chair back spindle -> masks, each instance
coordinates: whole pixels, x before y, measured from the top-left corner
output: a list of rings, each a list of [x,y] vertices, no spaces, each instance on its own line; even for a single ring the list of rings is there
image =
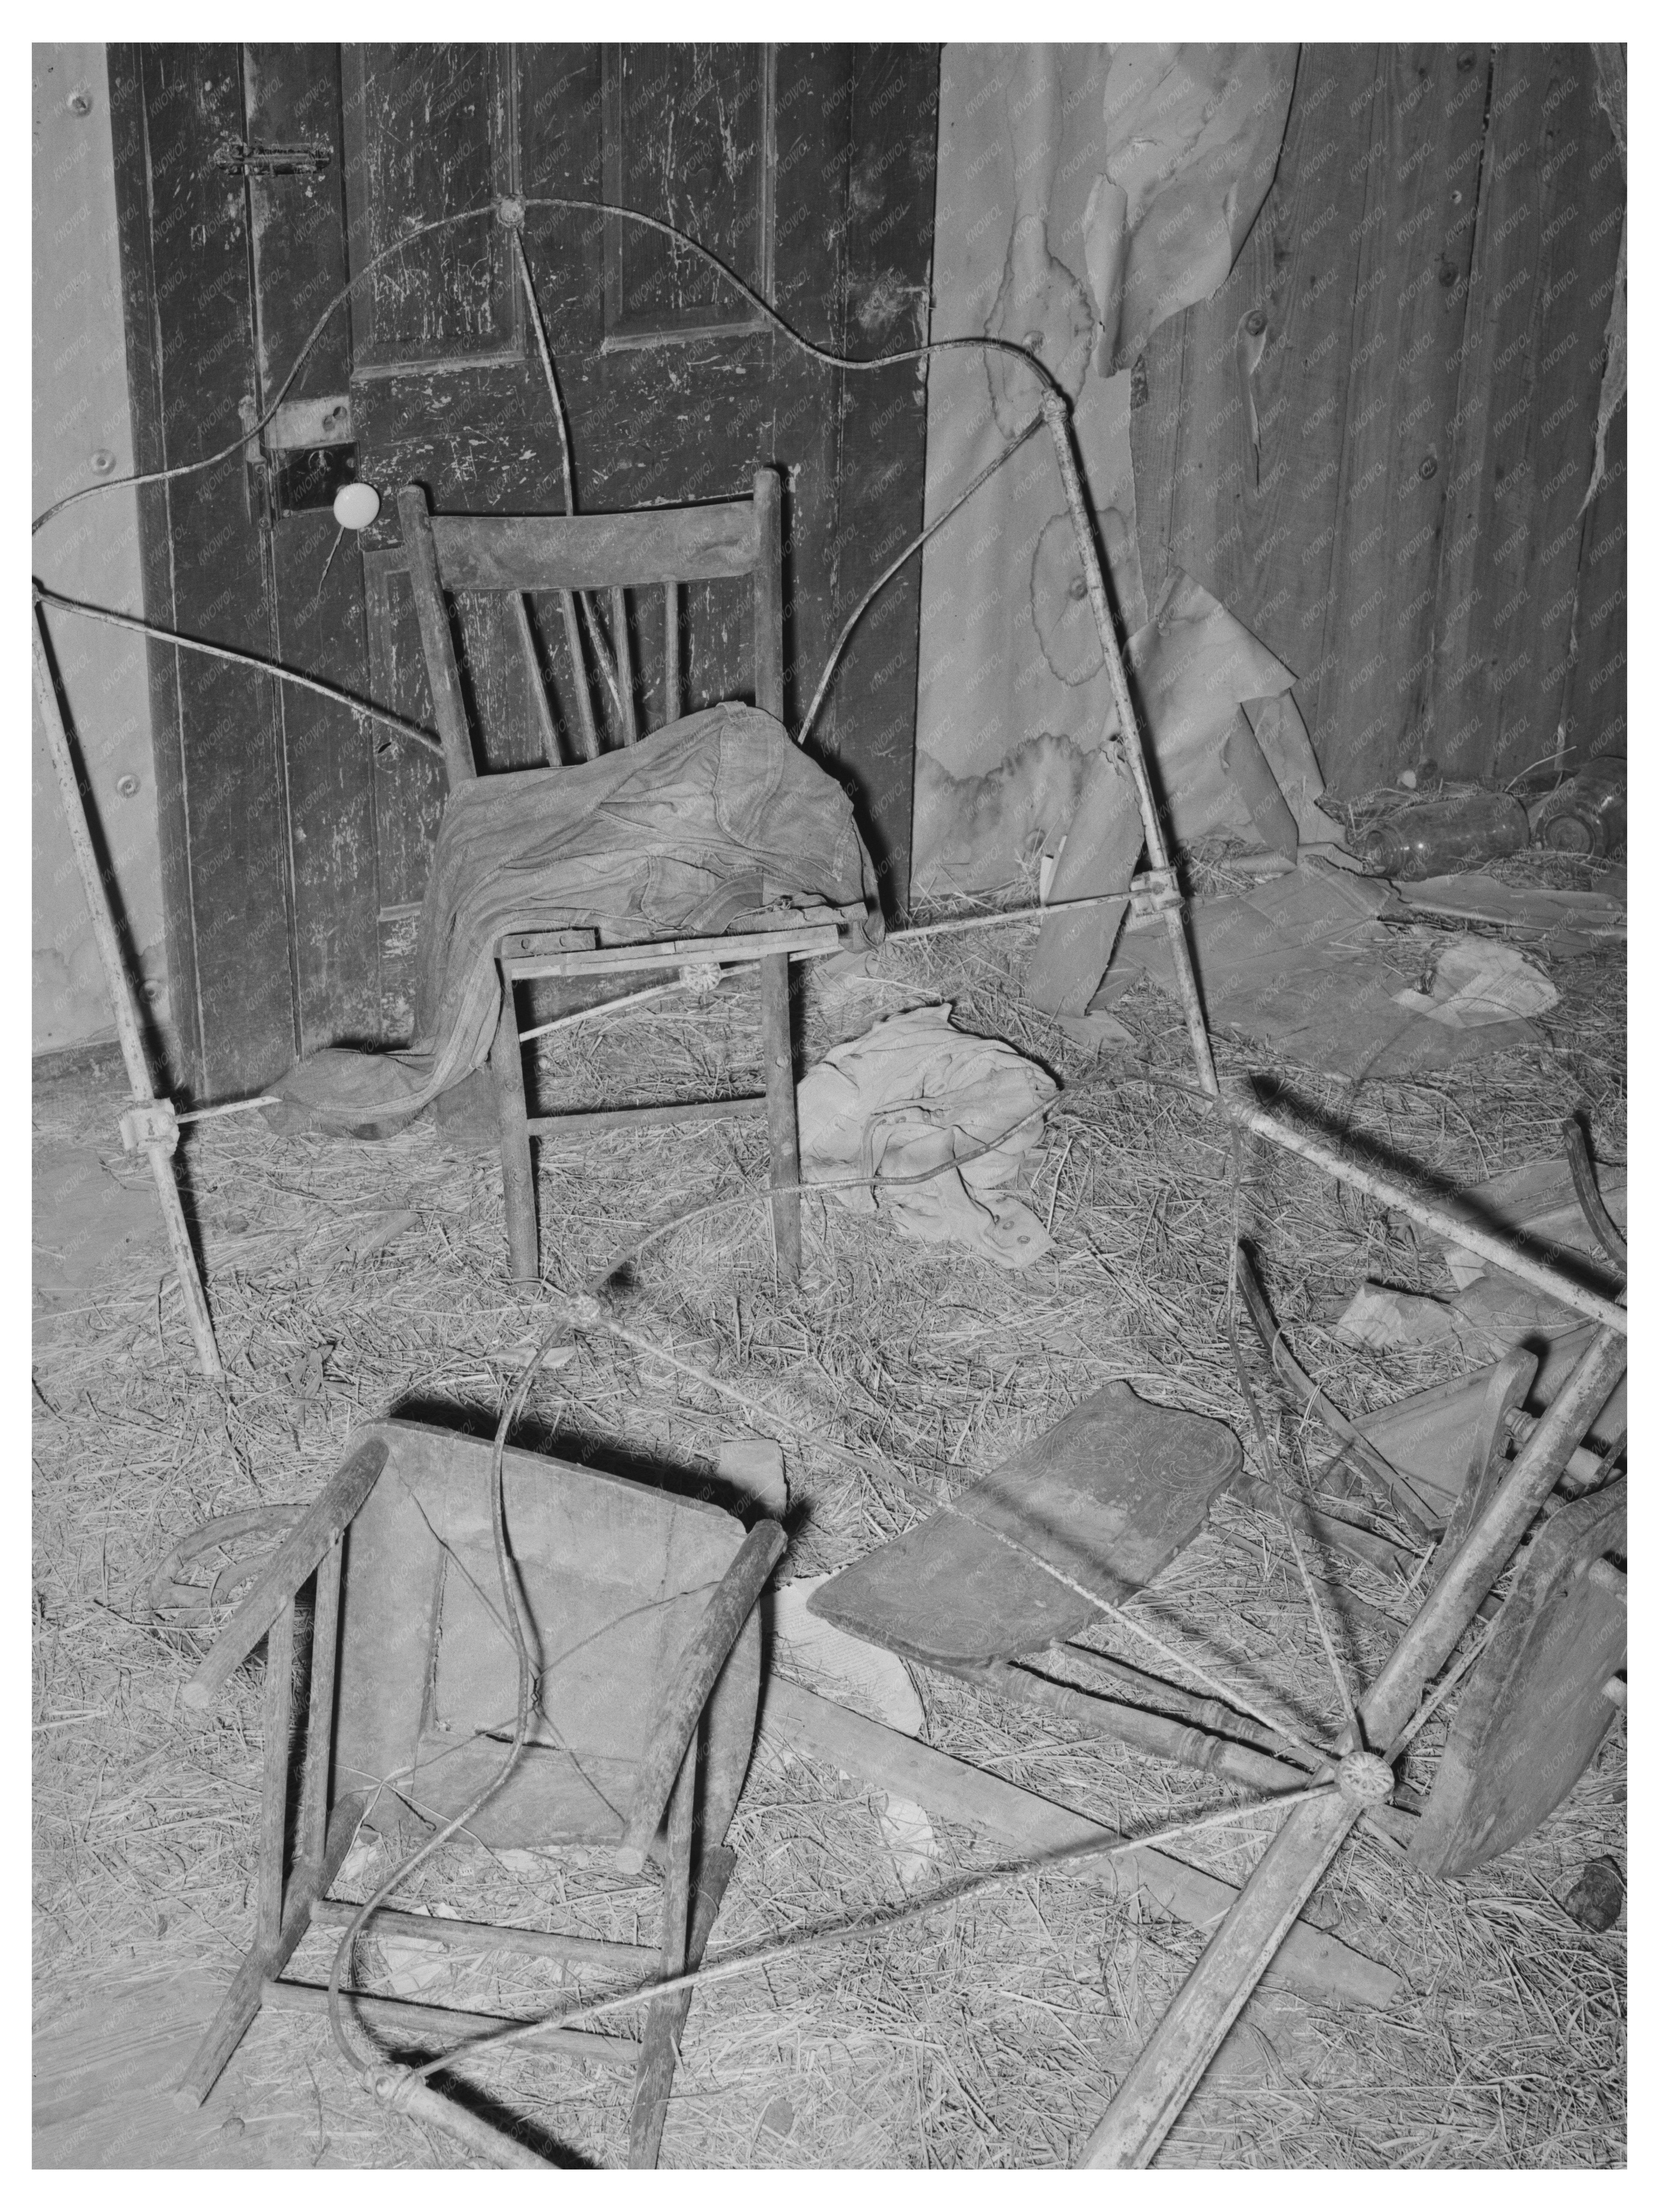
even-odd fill
[[[611,699],[615,741],[632,746],[641,738],[628,592],[659,587],[663,592],[665,719],[678,720],[686,710],[687,666],[680,587],[693,583],[750,580],[753,593],[753,696],[756,704],[781,720],[784,706],[781,486],[773,471],[755,474],[751,498],[698,506],[579,516],[433,515],[421,486],[405,485],[397,499],[403,538],[401,562],[410,576],[436,723],[452,789],[478,773],[446,593],[510,593],[515,602],[511,620],[531,688],[539,747],[550,767],[599,757],[605,741],[593,702],[589,646]],[[558,598],[574,688],[575,728],[557,707],[538,649],[531,599],[540,592]],[[590,593],[609,593],[609,640],[596,617]],[[588,635],[585,644],[578,595],[586,606]]]

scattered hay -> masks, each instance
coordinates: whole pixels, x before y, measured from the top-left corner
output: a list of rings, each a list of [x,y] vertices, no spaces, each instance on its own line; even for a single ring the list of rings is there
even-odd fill
[[[356,1421],[396,1411],[485,1430],[549,1314],[542,1297],[509,1285],[497,1162],[447,1152],[427,1121],[380,1146],[276,1137],[245,1115],[197,1125],[183,1158],[229,1383],[222,1398],[198,1378],[162,1243],[35,1312],[35,1955],[42,2021],[111,1986],[164,1972],[228,1974],[249,1934],[258,1782],[259,1661],[243,1668],[202,1725],[178,1697],[204,1633],[144,1619],[147,1569],[202,1518],[313,1495]],[[773,1269],[762,1127],[744,1121],[544,1143],[538,1161],[545,1270],[573,1290],[671,1214],[734,1198],[652,1247],[617,1316],[686,1365],[597,1332],[532,1397],[526,1439],[625,1471],[711,1472],[716,1443],[746,1423],[784,1443],[797,1510],[790,1571],[838,1568],[1017,1449],[1109,1378],[1229,1421],[1261,1474],[1224,1335],[1230,1151],[1188,1079],[1179,1012],[1144,986],[1119,1004],[1152,1084],[1071,1041],[1017,995],[1031,923],[890,944],[860,972],[809,970],[800,988],[807,1059],[903,1006],[950,1001],[963,1028],[1006,1037],[1059,1075],[1067,1094],[1034,1159],[1032,1199],[1056,1249],[1018,1275],[807,1200],[805,1281],[783,1295]],[[696,1996],[663,2146],[671,2166],[1064,2166],[1201,1948],[1197,1933],[1073,1872],[976,1898],[881,1942],[855,1941]],[[1339,1857],[1312,1910],[1411,1985],[1388,2014],[1258,1996],[1160,2159],[1201,2166],[1613,2166],[1624,2158],[1623,1932],[1587,1937],[1557,1905],[1585,1859],[1624,1852],[1624,1723],[1566,1805],[1524,1847],[1458,1884],[1419,1880],[1363,1834]],[[1588,1112],[1601,1158],[1624,1156],[1623,968],[1612,952],[1553,969],[1561,994],[1540,1050],[1499,1055],[1408,1084],[1345,1085],[1220,1042],[1219,1061],[1455,1182],[1555,1153],[1562,1114]],[[1238,1202],[1269,1298],[1307,1368],[1352,1413],[1456,1372],[1456,1354],[1359,1350],[1330,1325],[1363,1278],[1439,1289],[1437,1255],[1397,1216],[1253,1145]],[[1332,1725],[1334,1692],[1279,1523],[1230,1498],[1144,1604],[1146,1619],[1312,1730]],[[742,1947],[900,1898],[869,1795],[822,1768],[759,1755],[732,1832],[740,1857],[714,1946]],[[1218,1801],[1217,1784],[941,1678],[921,1678],[932,1741],[1016,1782],[1133,1831]],[[548,1106],[757,1087],[755,987],[747,981],[567,1030],[541,1048]],[[319,2021],[265,2016],[217,2094],[244,2112],[309,2070],[328,2164],[453,2166],[463,2160],[447,2139],[380,2113],[355,2086]],[[653,1924],[655,1889],[591,1865],[467,1848],[421,1875],[411,1893],[475,1916],[631,1936]],[[629,2085],[526,2053],[459,2066],[579,2161],[617,2162]],[[435,1999],[513,2011],[606,1984],[500,1954],[441,1965]],[[1409,1601],[1362,1568],[1328,1560],[1343,1661],[1361,1679],[1378,1666]],[[36,1145],[88,1145],[128,1183],[110,1088],[36,1087]],[[1229,1831],[1193,1838],[1182,1854],[1237,1881],[1260,1845]],[[986,1839],[939,1821],[945,1869],[995,1863]],[[1413,1747],[1406,1778],[1426,1788],[1444,1726],[1437,1719]],[[1257,1362],[1257,1388],[1285,1443],[1291,1415]],[[323,1979],[331,1938],[316,1934],[292,1971]],[[396,1967],[374,1941],[361,1960],[370,1987]],[[1116,1629],[1100,1645],[1143,1658]]]

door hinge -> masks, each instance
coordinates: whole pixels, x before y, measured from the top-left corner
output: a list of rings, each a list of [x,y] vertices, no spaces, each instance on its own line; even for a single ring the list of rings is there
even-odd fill
[[[211,158],[215,167],[223,173],[238,178],[289,175],[322,176],[331,164],[333,149],[328,143],[295,145],[272,145],[252,143],[229,137],[216,146]]]

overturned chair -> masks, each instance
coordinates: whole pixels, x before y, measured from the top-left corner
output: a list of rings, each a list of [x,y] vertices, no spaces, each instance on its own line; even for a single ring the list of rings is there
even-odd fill
[[[492,1528],[490,1442],[395,1419],[358,1430],[340,1469],[285,1540],[185,1686],[185,1703],[202,1711],[263,1638],[268,1641],[255,1936],[175,2095],[190,2110],[204,2101],[264,2005],[326,2014],[326,1987],[283,1977],[307,1929],[349,1926],[357,1908],[329,1892],[361,1827],[405,1833],[410,1819],[440,1824],[463,1809],[501,1765],[515,1729],[517,1659],[503,1620]],[[507,1449],[502,1461],[503,1516],[537,1664],[532,1726],[514,1770],[465,1832],[492,1847],[611,1846],[620,1872],[661,1867],[661,1929],[653,1947],[381,1908],[364,1932],[412,1934],[471,1951],[514,1948],[644,1982],[682,1974],[700,1961],[736,1857],[724,1841],[752,1750],[761,1672],[757,1600],[786,1540],[770,1520],[750,1531],[722,1510],[533,1452]],[[538,2033],[534,2051],[634,2072],[628,2164],[654,2166],[690,1991],[681,1989],[650,2002],[641,2039],[560,2028]],[[348,1990],[342,1999],[361,2033],[457,2044],[505,2023],[489,2015]],[[314,1590],[307,1690],[295,1696],[295,1600],[309,1583]]]
[[[635,1126],[764,1113],[769,1133],[775,1235],[781,1279],[793,1281],[799,1268],[799,1176],[789,991],[789,959],[834,950],[849,931],[862,943],[866,901],[769,902],[758,870],[746,892],[735,882],[717,905],[716,927],[663,927],[635,910],[573,928],[501,927],[493,944],[500,976],[500,1014],[489,1057],[497,1100],[511,1270],[517,1280],[536,1281],[541,1269],[531,1141],[599,1125]],[[579,814],[592,778],[583,770],[609,759],[588,679],[580,607],[619,752],[641,744],[629,594],[661,593],[663,739],[683,725],[685,656],[681,590],[731,581],[748,586],[754,706],[781,726],[784,703],[780,483],[772,471],[759,471],[750,499],[615,514],[554,515],[431,514],[419,485],[398,495],[401,553],[379,556],[407,570],[452,799],[477,778],[474,744],[450,610],[482,595],[507,604],[548,770],[573,751],[569,805]],[[528,982],[630,977],[638,981],[740,965],[758,968],[764,1091],[744,1096],[538,1115],[527,1104],[515,990]],[[562,743],[530,613],[538,599],[562,616],[546,628],[549,649],[562,638],[564,686],[574,701]],[[592,596],[609,600],[609,642],[592,612]],[[797,773],[829,780],[801,757]],[[540,770],[514,775],[514,785],[526,787]],[[688,821],[693,841],[708,833]]]

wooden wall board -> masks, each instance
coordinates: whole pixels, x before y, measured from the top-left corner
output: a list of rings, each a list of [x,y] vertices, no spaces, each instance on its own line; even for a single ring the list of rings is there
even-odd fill
[[[1275,182],[1229,279],[1212,298],[1156,331],[1136,373],[1132,429],[1142,564],[1151,597],[1173,562],[1212,590],[1298,675],[1295,694],[1330,787],[1349,795],[1385,782],[1426,752],[1458,774],[1508,776],[1552,750],[1561,721],[1622,727],[1618,677],[1601,677],[1623,650],[1622,478],[1604,488],[1585,526],[1577,519],[1586,487],[1624,189],[1587,48],[1460,45],[1417,47],[1304,46]],[[1565,698],[1575,638],[1584,670]]]
[[[1587,515],[1574,628],[1574,656],[1561,719],[1570,755],[1577,761],[1600,752],[1627,752],[1626,680],[1627,637],[1626,549],[1628,500],[1627,451],[1628,404],[1620,406],[1608,424],[1606,472]]]
[[[281,685],[276,693],[292,908],[292,957],[299,1049],[372,1040],[379,1035],[380,1011],[374,746],[385,734],[309,691]],[[242,64],[246,134],[252,143],[327,148],[323,173],[252,174],[247,186],[260,412],[271,405],[327,303],[348,281],[339,72],[329,49],[312,44],[246,46]],[[280,659],[354,692],[363,690],[364,635],[360,564],[334,550],[337,526],[325,509],[272,517],[266,538],[272,649]],[[343,313],[329,319],[285,397],[290,400],[345,395],[350,372],[350,323]]]
[[[142,177],[148,167],[147,138],[138,48],[112,42],[106,56],[135,474],[150,474],[164,467],[161,341],[146,205],[136,191],[120,189],[121,180]],[[180,750],[174,737],[180,718],[179,653],[152,643],[146,647],[171,1018],[176,1043],[177,1064],[154,1060],[156,1077],[170,1091],[185,1084],[201,1064],[200,1019],[195,991],[195,917],[190,897],[189,855]],[[151,619],[168,628],[176,625],[165,486],[150,484],[137,492],[144,610]]]
[[[1355,275],[1353,338],[1343,417],[1343,439],[1313,738],[1328,779],[1344,790],[1391,781],[1429,749],[1425,733],[1439,553],[1446,504],[1444,427],[1455,404],[1458,359],[1474,252],[1483,120],[1481,58],[1475,47],[1392,46],[1382,52],[1368,152],[1367,201]]]
[[[1494,48],[1472,283],[1450,453],[1452,502],[1443,552],[1430,708],[1434,757],[1449,770],[1508,777],[1556,750],[1583,528],[1579,515],[1592,464],[1601,337],[1618,252],[1618,223],[1602,220],[1623,202],[1623,183],[1610,129],[1595,99],[1593,60],[1585,46],[1501,46]]]
[[[861,358],[918,345],[928,337],[939,73],[937,51],[921,46],[874,46],[852,51],[846,232],[838,343],[845,354]],[[855,632],[837,672],[813,748],[848,784],[872,851],[890,918],[901,920],[908,908],[921,574],[917,557],[886,586]],[[838,449],[831,577],[832,632],[813,638],[817,658],[797,668],[798,714],[804,712],[832,642],[862,595],[923,526],[927,363],[908,362],[880,373],[838,375]]]
[[[169,926],[169,958],[188,948],[191,967],[174,979],[187,1090],[194,1096],[223,1097],[254,1091],[289,1063],[297,1042],[289,927],[289,897],[275,684],[231,665],[195,658],[176,678],[176,713],[155,731],[170,909],[185,890],[194,921],[189,933]],[[131,311],[153,316],[160,457],[164,466],[199,458],[236,437],[242,401],[255,391],[245,188],[213,164],[214,148],[245,134],[239,49],[225,45],[166,45],[133,49],[142,118],[149,271],[136,282]],[[239,455],[213,470],[173,480],[140,517],[150,540],[149,574],[170,570],[158,617],[196,635],[266,653],[271,649],[271,600],[258,529],[251,525],[246,471]]]
[[[1147,352],[1146,398],[1131,416],[1143,561],[1150,599],[1171,562],[1202,582],[1299,676],[1295,698],[1311,732],[1320,726],[1328,670],[1322,666],[1346,430],[1358,269],[1377,166],[1370,155],[1382,56],[1377,47],[1304,46],[1274,182],[1230,277],[1215,295],[1156,331]],[[1328,738],[1316,745],[1328,778]]]

